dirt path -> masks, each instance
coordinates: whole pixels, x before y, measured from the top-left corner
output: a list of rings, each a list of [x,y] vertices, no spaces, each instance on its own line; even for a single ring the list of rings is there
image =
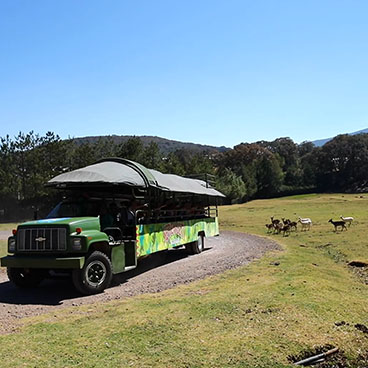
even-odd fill
[[[189,256],[184,249],[172,250],[155,254],[141,261],[137,269],[128,272],[115,277],[112,286],[102,294],[84,297],[76,293],[69,278],[62,278],[46,280],[37,289],[27,290],[18,289],[9,282],[5,272],[0,272],[0,334],[15,331],[22,318],[37,315],[68,306],[74,306],[125,298],[131,296],[146,293],[159,292],[167,289],[212,275],[246,264],[270,250],[280,249],[277,243],[260,237],[240,233],[223,231],[220,236],[206,239],[206,250],[199,255]]]
[[[10,235],[11,237],[12,233],[10,230],[0,230],[0,240],[7,240]]]

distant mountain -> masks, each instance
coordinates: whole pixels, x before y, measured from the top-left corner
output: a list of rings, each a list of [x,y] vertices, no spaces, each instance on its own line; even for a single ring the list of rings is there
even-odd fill
[[[181,149],[185,149],[197,152],[207,151],[212,152],[224,152],[230,149],[224,146],[219,147],[186,142],[177,141],[159,137],[155,136],[136,136],[136,137],[140,138],[144,145],[145,146],[152,142],[156,142],[161,151],[165,154]],[[71,139],[77,144],[90,143],[94,143],[101,139],[110,139],[116,144],[120,144],[127,141],[130,138],[134,137],[134,136],[122,135],[112,135],[108,136],[95,136],[76,138]]]
[[[313,144],[318,147],[322,146],[326,143],[334,138],[334,137],[330,138],[323,139],[312,141]],[[368,128],[366,129],[365,129],[351,133],[345,133],[351,135],[363,134],[368,133]]]

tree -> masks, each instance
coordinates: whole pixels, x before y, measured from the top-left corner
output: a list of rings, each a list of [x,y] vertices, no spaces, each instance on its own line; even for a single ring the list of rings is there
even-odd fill
[[[296,187],[301,185],[302,177],[302,170],[300,169],[299,160],[298,146],[289,138],[279,138],[271,142],[264,141],[258,142],[262,147],[266,148],[271,152],[279,156],[279,161],[281,168],[284,173],[284,184],[288,186],[292,186]]]
[[[69,164],[67,165],[70,170],[72,170],[93,164],[98,160],[96,153],[95,144],[87,142],[88,143],[83,143],[78,145],[74,143],[74,148],[70,151],[69,158]]]
[[[118,154],[118,156],[127,159],[138,162],[141,162],[143,157],[143,144],[140,138],[135,136],[131,138],[130,138],[125,142],[123,142],[117,150]]]
[[[219,191],[226,195],[229,200],[233,203],[238,203],[242,201],[246,194],[246,188],[244,183],[241,177],[237,175],[228,168],[225,168],[221,174],[218,178],[216,186]]]
[[[148,168],[154,169],[160,171],[161,171],[162,167],[162,155],[158,145],[156,142],[150,142],[150,144],[145,147],[143,152],[142,159],[142,164]]]
[[[15,149],[13,141],[10,138],[8,134],[5,138],[0,138],[0,194],[2,197],[9,196],[16,199],[16,195],[19,189],[19,182],[14,174],[16,171],[16,164],[14,155]]]
[[[361,134],[352,136],[348,135],[340,135],[328,142],[318,151],[317,162],[318,169],[317,174],[317,181],[320,190],[350,190],[355,189],[361,186],[367,186],[368,180],[368,134]]]
[[[260,196],[265,197],[271,196],[277,193],[280,189],[283,182],[283,174],[278,161],[274,156],[269,156],[263,155],[256,163],[256,168],[257,188],[258,186],[257,195]]]
[[[235,146],[233,150],[229,150],[220,157],[216,159],[220,169],[230,168],[236,175],[241,177],[247,189],[246,198],[250,198],[258,196],[269,196],[276,193],[281,187],[283,180],[283,175],[280,167],[279,156],[273,153],[266,148],[258,144],[250,144],[242,143],[242,144]]]

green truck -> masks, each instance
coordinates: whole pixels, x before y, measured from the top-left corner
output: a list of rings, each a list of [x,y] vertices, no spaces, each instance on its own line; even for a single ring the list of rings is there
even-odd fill
[[[204,248],[204,238],[210,236],[215,236],[219,234],[217,205],[224,195],[212,187],[208,181],[171,175],[148,169],[135,162],[119,158],[109,158],[83,168],[61,174],[50,180],[46,185],[60,191],[63,195],[63,199],[50,213],[45,219],[31,221],[20,224],[8,241],[8,255],[0,259],[1,266],[7,267],[8,279],[19,287],[35,287],[52,273],[70,273],[75,287],[80,292],[87,295],[101,292],[110,285],[113,275],[136,268],[139,258],[164,250],[184,246],[193,254],[200,253]]]

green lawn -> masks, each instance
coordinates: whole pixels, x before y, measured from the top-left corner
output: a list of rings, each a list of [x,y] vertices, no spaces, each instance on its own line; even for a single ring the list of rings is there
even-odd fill
[[[7,241],[5,240],[0,240],[0,257],[4,256],[5,254],[6,256],[7,250]]]
[[[9,234],[11,234],[11,230],[17,228],[18,223],[0,223],[0,228],[1,232],[3,230],[9,230]]]
[[[366,238],[368,198],[351,195],[309,195],[307,196],[254,201],[243,205],[223,206],[220,212],[222,229],[242,231],[267,236],[265,226],[270,216],[294,218],[298,216],[312,218],[314,227],[308,232],[293,233],[288,237],[269,235],[281,243],[284,250],[271,253],[247,266],[161,293],[141,296],[108,303],[64,309],[45,315],[28,319],[25,326],[16,333],[0,337],[0,354],[3,366],[12,367],[208,367],[290,367],[287,356],[315,346],[330,344],[339,347],[355,368],[354,361],[360,353],[368,351],[368,337],[353,326],[358,323],[368,325],[368,286],[346,265],[349,260],[367,260],[368,242]],[[356,221],[346,233],[335,233],[327,220],[341,216],[355,216]]]

